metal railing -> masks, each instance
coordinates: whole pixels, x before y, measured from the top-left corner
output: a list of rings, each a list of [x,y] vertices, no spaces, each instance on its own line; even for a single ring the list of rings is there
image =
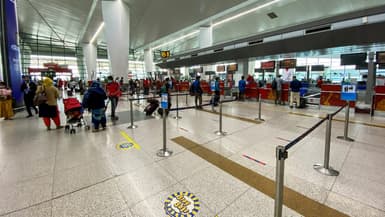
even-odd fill
[[[283,200],[284,184],[284,177],[285,161],[288,157],[288,150],[302,140],[327,120],[325,140],[324,164],[316,164],[313,166],[315,170],[325,175],[336,176],[340,173],[329,166],[330,154],[330,148],[332,120],[335,115],[336,115],[345,108],[347,110],[346,114],[349,115],[348,111],[349,109],[349,101],[346,104],[332,114],[329,114],[324,118],[318,122],[305,132],[284,146],[276,146],[276,181],[275,204],[274,217],[282,217]],[[345,116],[345,123],[350,123],[349,122],[348,116]],[[347,133],[347,125],[345,124],[345,130]]]

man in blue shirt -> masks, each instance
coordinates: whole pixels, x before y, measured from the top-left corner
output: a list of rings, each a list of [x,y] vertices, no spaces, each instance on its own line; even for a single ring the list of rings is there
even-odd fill
[[[195,81],[192,83],[191,87],[191,91],[192,93],[195,97],[195,107],[198,109],[202,109],[202,95],[203,91],[200,84],[200,76],[197,76]]]
[[[293,105],[294,100],[296,104],[296,107],[298,107],[300,103],[300,94],[301,82],[296,79],[296,76],[293,76],[293,79],[290,84],[290,90],[291,88],[290,97],[290,108],[294,107],[293,106]]]
[[[219,77],[216,77],[215,80],[215,87],[214,94],[215,92],[214,99],[214,106],[217,106],[219,102],[220,98],[220,92],[219,81]]]
[[[241,79],[238,84],[239,92],[239,99],[240,101],[244,101],[244,97],[246,86],[246,81],[244,80],[244,76],[242,76]]]

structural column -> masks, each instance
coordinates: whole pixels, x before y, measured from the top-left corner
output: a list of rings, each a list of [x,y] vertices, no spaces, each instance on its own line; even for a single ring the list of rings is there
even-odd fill
[[[145,71],[146,73],[150,72],[154,72],[156,70],[154,69],[153,56],[152,49],[145,49],[144,52],[144,57]]]
[[[242,59],[238,61],[238,72],[242,75],[246,77],[244,78],[247,78],[249,67],[249,60],[247,59]]]
[[[102,1],[102,12],[105,26],[104,27],[104,31],[107,44],[110,63],[111,73],[114,77],[122,77],[127,80],[128,74],[128,69],[129,47],[129,34],[130,30],[129,21],[129,9],[125,2],[118,0],[120,1]]]
[[[86,43],[82,45],[84,57],[84,60],[86,64],[87,78],[88,81],[96,79],[96,75],[97,57],[97,48],[95,44],[91,43]]]
[[[370,104],[372,99],[373,90],[376,82],[376,69],[374,61],[374,52],[370,52],[369,55],[368,70],[368,74],[366,88],[365,104]]]
[[[2,55],[4,67],[4,81],[10,86],[12,90],[13,97],[15,100],[17,108],[18,107],[23,105],[23,97],[22,93],[20,89],[21,83],[21,70],[20,51],[18,37],[18,28],[16,8],[16,1],[1,1],[0,6],[1,33],[3,37],[1,37],[2,49]]]

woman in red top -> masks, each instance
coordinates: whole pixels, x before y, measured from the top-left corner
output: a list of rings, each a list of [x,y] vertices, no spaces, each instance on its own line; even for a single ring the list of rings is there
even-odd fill
[[[114,81],[112,76],[109,76],[108,79],[108,84],[106,85],[107,93],[108,96],[111,103],[111,119],[113,120],[117,120],[118,118],[119,117],[115,116],[115,111],[117,107],[119,98],[121,96],[121,92],[119,83],[116,81]]]

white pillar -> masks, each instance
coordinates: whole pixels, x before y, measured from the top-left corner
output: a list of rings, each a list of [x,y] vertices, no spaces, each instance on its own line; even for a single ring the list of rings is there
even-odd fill
[[[108,51],[110,63],[111,73],[114,77],[122,77],[127,80],[128,74],[128,69],[129,47],[129,38],[130,28],[129,9],[127,5],[123,1],[119,0],[117,1],[102,1],[102,12],[105,26],[104,27],[104,31],[107,44]]]
[[[212,31],[212,26],[206,27],[202,26],[204,27],[200,27],[199,38],[199,46],[200,48],[204,48],[212,46],[213,42]]]
[[[84,57],[85,60],[84,61],[86,65],[87,77],[87,81],[96,79],[96,75],[97,59],[97,48],[95,44],[90,43],[86,43],[82,45]]]
[[[153,54],[151,49],[145,49],[144,52],[144,58],[145,70],[146,74],[148,72],[154,72],[154,71]]]

